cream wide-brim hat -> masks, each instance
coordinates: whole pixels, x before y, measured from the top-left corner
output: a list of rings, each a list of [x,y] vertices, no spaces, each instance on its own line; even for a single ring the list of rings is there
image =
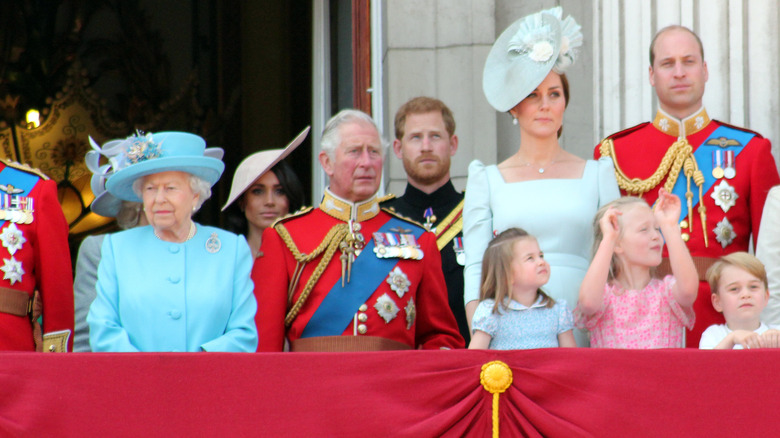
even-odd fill
[[[135,180],[144,176],[167,171],[180,171],[194,175],[205,181],[212,186],[218,181],[224,169],[224,164],[221,160],[205,154],[205,140],[194,134],[183,132],[160,132],[152,135],[152,141],[159,149],[158,153],[147,158],[143,158],[118,170],[106,180],[106,188],[111,195],[123,200],[137,202],[142,202],[141,198],[133,191],[132,186]],[[123,152],[126,158],[129,150]]]
[[[307,136],[310,130],[310,126],[306,126],[284,149],[274,149],[261,151],[253,154],[244,159],[239,165],[235,171],[228,200],[221,210],[223,211],[226,209],[249,188],[252,183],[258,178],[264,174],[286,157],[300,145]]]
[[[516,21],[505,30],[494,43],[486,60],[483,72],[483,91],[487,100],[497,111],[506,112],[513,108],[539,86],[555,65],[561,48],[562,31],[560,21],[550,9],[524,17]]]

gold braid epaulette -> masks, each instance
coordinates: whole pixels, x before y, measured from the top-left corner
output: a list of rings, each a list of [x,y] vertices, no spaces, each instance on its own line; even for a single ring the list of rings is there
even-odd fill
[[[381,207],[381,210],[393,216],[394,217],[410,223],[419,227],[425,229],[425,226],[421,223],[409,217],[405,216],[401,214],[392,207]]]
[[[383,196],[377,198],[377,202],[380,203],[385,202],[396,197],[395,195],[391,193],[392,194],[387,194]]]
[[[292,306],[285,317],[285,326],[289,327],[308,298],[313,288],[328,265],[339,245],[345,238],[349,231],[349,226],[345,223],[338,224],[331,228],[323,240],[318,247],[308,254],[303,253],[298,249],[289,233],[282,223],[277,223],[274,228],[293,255],[297,263],[295,273],[288,292],[288,302],[290,302],[297,284],[298,279],[305,265],[319,256],[324,253],[322,258],[309,278],[300,296]]]
[[[684,138],[677,141],[669,147],[656,171],[648,178],[643,180],[638,178],[630,178],[622,171],[615,153],[613,140],[607,137],[600,145],[600,155],[612,158],[613,162],[617,181],[620,188],[624,190],[629,194],[640,196],[656,187],[668,173],[668,177],[664,185],[666,191],[671,192],[682,168],[684,162],[687,157],[692,156],[692,147]]]
[[[30,173],[34,174],[40,177],[44,180],[49,180],[50,178],[40,170],[32,167],[27,164],[21,163],[14,161],[2,158],[0,161],[7,166]]]

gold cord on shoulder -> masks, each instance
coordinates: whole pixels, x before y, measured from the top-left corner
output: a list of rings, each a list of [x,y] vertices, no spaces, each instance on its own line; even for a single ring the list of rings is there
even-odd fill
[[[622,170],[617,159],[612,139],[608,138],[600,144],[600,152],[602,156],[611,157],[615,168],[616,179],[620,188],[624,190],[629,194],[641,196],[655,187],[668,175],[664,188],[670,192],[676,182],[685,159],[692,154],[692,148],[685,138],[681,139],[672,144],[668,149],[656,171],[648,178],[643,180],[638,178],[629,178]]]
[[[686,178],[687,190],[685,194],[688,212],[689,231],[692,231],[693,223],[693,209],[692,205],[693,195],[691,188],[691,178],[699,190],[699,197],[698,210],[702,224],[705,246],[708,247],[708,242],[706,222],[706,208],[703,201],[703,191],[704,177],[696,161],[692,147],[684,137],[670,145],[659,166],[649,178],[642,180],[638,178],[629,178],[622,170],[617,159],[612,139],[606,138],[600,145],[600,152],[602,156],[610,157],[613,161],[616,177],[619,187],[628,193],[640,197],[655,187],[668,175],[663,187],[670,194],[682,170]]]
[[[293,280],[290,284],[288,291],[288,304],[292,302],[292,298],[299,279],[305,265],[319,256],[324,253],[322,258],[309,278],[301,294],[289,310],[285,318],[285,326],[289,327],[298,314],[308,298],[314,286],[317,282],[328,265],[340,244],[346,237],[349,232],[348,224],[344,223],[338,224],[331,228],[319,246],[310,253],[306,254],[301,252],[282,223],[277,223],[274,227],[277,232],[293,255],[297,262]]]

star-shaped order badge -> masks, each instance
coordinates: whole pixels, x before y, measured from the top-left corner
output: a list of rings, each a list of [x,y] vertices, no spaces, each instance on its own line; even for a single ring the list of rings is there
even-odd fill
[[[377,299],[377,301],[374,306],[380,316],[388,323],[395,318],[400,309],[392,299],[387,293],[385,293]]]
[[[728,210],[736,204],[736,201],[739,197],[734,187],[728,184],[725,180],[721,180],[721,182],[716,186],[711,194],[711,196],[715,202],[715,204],[722,208],[723,212],[728,212]]]
[[[17,251],[21,249],[26,240],[22,233],[13,222],[10,225],[3,229],[0,235],[0,241],[2,241],[2,245],[7,249],[11,256]]]
[[[12,286],[15,282],[21,282],[23,274],[26,274],[22,267],[22,264],[18,261],[12,256],[10,259],[4,259],[4,265],[0,269],[5,273],[3,277],[4,280],[9,280]]]
[[[403,297],[408,290],[411,284],[406,274],[397,266],[390,272],[386,281],[389,283],[392,290],[395,291],[399,298],[403,298]]]
[[[733,242],[737,235],[734,230],[733,226],[730,223],[727,218],[724,217],[721,221],[718,222],[716,226],[713,230],[716,236],[716,239],[722,246],[724,248]]]

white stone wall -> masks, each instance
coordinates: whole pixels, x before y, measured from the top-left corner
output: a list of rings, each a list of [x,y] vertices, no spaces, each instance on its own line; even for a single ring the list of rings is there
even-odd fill
[[[682,24],[696,31],[703,41],[709,76],[704,100],[711,117],[758,131],[773,142],[775,159],[780,156],[780,9],[775,0],[386,0],[385,51],[383,56],[385,133],[392,140],[392,119],[398,107],[410,97],[428,95],[442,99],[454,111],[461,146],[453,162],[452,173],[457,188],[464,188],[468,163],[474,158],[493,163],[503,160],[517,150],[520,134],[507,115],[494,112],[483,96],[481,84],[484,61],[495,38],[516,19],[544,8],[561,5],[566,15],[573,15],[582,27],[584,41],[577,62],[568,73],[572,95],[564,120],[563,147],[578,155],[590,158],[594,146],[606,135],[651,119],[657,107],[654,91],[648,82],[649,44],[655,31],[669,24]],[[401,162],[391,155],[388,159],[387,192],[401,193],[406,182]]]
[[[495,13],[493,0],[387,0],[385,4],[386,11],[385,34],[386,48],[384,56],[384,90],[385,138],[394,139],[393,119],[398,108],[409,99],[422,95],[438,98],[447,104],[455,115],[459,140],[459,151],[453,159],[451,171],[454,183],[459,190],[465,188],[468,163],[475,158],[494,163],[496,154],[496,114],[484,98],[481,84],[484,61],[495,37]],[[406,176],[400,161],[390,151],[386,176],[387,192],[401,194],[406,184]]]

